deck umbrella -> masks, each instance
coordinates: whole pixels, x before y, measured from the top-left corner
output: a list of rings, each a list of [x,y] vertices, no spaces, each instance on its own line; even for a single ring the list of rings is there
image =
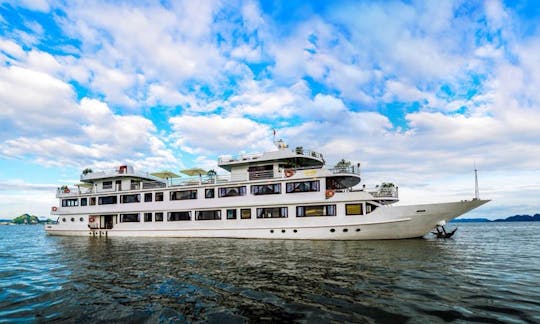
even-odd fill
[[[178,178],[181,176],[173,172],[165,170],[164,170],[162,171],[151,173],[151,175],[159,178],[166,179],[169,183],[169,179]],[[172,185],[172,181],[171,179],[171,183]]]
[[[207,173],[207,171],[203,169],[199,168],[191,168],[189,169],[181,170],[180,172],[185,174],[189,176],[194,176],[198,175],[199,176],[206,175]]]

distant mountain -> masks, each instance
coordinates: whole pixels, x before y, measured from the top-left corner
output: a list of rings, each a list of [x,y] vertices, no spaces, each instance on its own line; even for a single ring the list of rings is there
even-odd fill
[[[504,219],[497,219],[492,221],[488,219],[483,218],[459,219],[455,219],[450,222],[455,223],[461,223],[482,222],[517,222],[540,221],[540,214],[535,214],[534,216],[526,215],[517,215],[508,217]]]
[[[31,224],[48,223],[52,222],[52,220],[44,218],[45,217],[39,217],[25,213],[11,220],[6,220],[1,222],[4,223],[25,224]]]
[[[517,222],[528,221],[540,221],[540,214],[535,214],[534,216],[526,215],[517,215],[509,217],[505,219],[498,219],[494,221],[496,222],[514,222],[519,221]]]

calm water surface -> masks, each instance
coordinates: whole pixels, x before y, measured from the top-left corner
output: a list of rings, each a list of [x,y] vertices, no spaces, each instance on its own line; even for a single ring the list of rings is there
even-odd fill
[[[46,236],[42,226],[0,226],[0,322],[43,322],[47,321],[88,322],[308,322],[312,323],[337,322],[505,322],[540,322],[540,224],[534,223],[458,224],[459,230],[453,240],[422,239],[391,241],[361,241],[357,242],[323,241],[238,240],[234,239],[78,238]]]

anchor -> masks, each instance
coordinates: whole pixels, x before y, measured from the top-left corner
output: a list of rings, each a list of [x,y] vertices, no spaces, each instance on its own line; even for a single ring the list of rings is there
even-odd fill
[[[444,238],[442,239],[450,238],[454,235],[457,230],[457,226],[453,231],[449,232],[447,232],[443,225],[441,225],[437,224],[435,228],[436,232],[431,232],[438,238]]]

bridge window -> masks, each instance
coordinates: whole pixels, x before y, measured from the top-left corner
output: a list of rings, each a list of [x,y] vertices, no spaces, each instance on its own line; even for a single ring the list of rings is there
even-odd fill
[[[251,209],[241,209],[240,215],[241,213],[241,219],[251,219]]]
[[[319,179],[314,181],[292,182],[287,183],[286,186],[286,192],[288,193],[305,192],[316,192],[320,191],[320,183]]]
[[[178,212],[169,212],[168,215],[168,221],[187,221],[191,220],[191,212],[189,211],[182,211]]]
[[[120,196],[121,200],[121,203],[136,203],[140,202],[140,194],[131,194],[127,195],[122,195]]]
[[[301,217],[324,216],[336,216],[336,205],[319,205],[317,206],[297,206],[296,210],[297,212],[297,217]]]
[[[205,198],[214,198],[215,196],[215,189],[213,188],[207,188],[209,189],[205,189]]]
[[[196,219],[199,220],[217,220],[221,219],[221,210],[207,210],[203,211],[197,211],[196,214]]]
[[[197,199],[197,190],[186,190],[184,191],[174,191],[170,193],[170,200],[182,200]]]
[[[80,205],[83,206],[87,206],[87,198],[81,198]]]
[[[120,221],[123,222],[138,222],[140,221],[138,213],[133,213],[129,214],[121,214],[120,217]]]
[[[362,215],[363,213],[363,204],[361,203],[357,203],[359,204],[346,204],[345,207],[346,211],[346,215]]]
[[[147,202],[152,202],[152,194],[151,192],[149,193],[145,193],[144,196],[144,201]]]
[[[236,219],[237,217],[237,210],[235,209],[228,209],[226,215],[227,219]]]
[[[112,181],[104,181],[102,184],[102,189],[112,189]]]
[[[158,201],[163,201],[164,199],[164,197],[163,192],[156,192],[155,195],[155,199],[156,203]]]
[[[78,199],[63,199],[62,202],[62,207],[71,207],[78,206]]]
[[[99,197],[98,200],[98,205],[115,204],[117,203],[117,197],[116,195],[114,196],[109,196]]]
[[[162,222],[163,220],[163,212],[156,212],[155,215],[155,221],[158,222]]]
[[[247,191],[245,186],[240,186],[238,187],[229,187],[219,188],[219,197],[226,197],[241,196],[245,196]]]
[[[152,222],[152,213],[144,213],[144,222]]]
[[[275,184],[255,185],[251,185],[251,193],[254,195],[278,194],[281,193],[281,184],[277,183]]]
[[[257,218],[284,218],[288,217],[288,208],[286,207],[273,207],[271,208],[257,208]]]

